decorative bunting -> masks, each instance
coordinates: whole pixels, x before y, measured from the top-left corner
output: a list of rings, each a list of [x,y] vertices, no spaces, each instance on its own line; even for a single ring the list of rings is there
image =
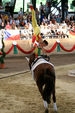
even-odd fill
[[[14,45],[14,54],[18,54],[18,53],[16,45]]]
[[[60,46],[58,42],[57,43],[57,52],[60,52]]]
[[[60,44],[59,46],[60,41],[58,39],[57,42],[57,52],[60,52]]]
[[[15,41],[13,41],[14,49],[14,54],[18,54],[17,47],[16,46],[17,42]]]
[[[75,50],[75,45],[72,45],[74,46],[70,49],[67,49],[63,47],[63,45],[59,42],[58,41],[56,42],[55,43],[52,47],[52,48],[48,50],[46,49],[44,50],[48,53],[50,53],[54,51],[57,46],[57,51],[60,51],[62,48],[64,51],[71,52],[74,50]],[[25,54],[29,54],[33,52],[35,49],[36,48],[32,48],[30,51],[26,51],[22,49],[19,45],[15,43],[14,45],[14,42],[10,49],[6,52],[5,53],[5,54],[9,54],[14,47],[15,54],[17,54],[18,53],[17,48],[22,52]],[[40,52],[40,48],[38,54],[40,54],[41,50]],[[0,52],[0,56],[2,53],[3,52]]]

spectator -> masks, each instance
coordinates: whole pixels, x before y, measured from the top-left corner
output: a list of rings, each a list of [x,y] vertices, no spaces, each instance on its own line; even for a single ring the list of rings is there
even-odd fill
[[[68,2],[65,2],[64,7],[64,17],[66,18],[68,15]]]
[[[9,3],[8,1],[5,5],[5,11],[8,12],[9,12]]]
[[[39,7],[40,13],[40,21],[42,22],[45,15],[44,8],[44,6],[41,1],[40,5],[40,9]]]
[[[43,19],[44,24],[48,22],[47,18],[46,17],[45,15]]]
[[[18,16],[15,21],[15,23],[18,27],[20,23]]]
[[[72,15],[70,18],[70,21],[74,21],[74,17]]]
[[[5,27],[3,20],[0,26],[0,29],[4,29]]]
[[[9,21],[7,21],[7,23],[5,27],[6,30],[10,30],[11,28],[10,23],[9,25]]]
[[[56,18],[57,23],[60,23],[61,22],[61,18],[58,14]]]
[[[15,22],[13,20],[11,27],[11,29],[15,29],[16,31],[17,28]]]
[[[19,16],[23,16],[23,11],[21,7],[20,10],[18,13]]]
[[[27,19],[27,13],[24,13],[23,18],[24,20]]]
[[[37,8],[36,7],[35,13],[36,11],[36,17],[38,23],[39,21],[39,12]]]

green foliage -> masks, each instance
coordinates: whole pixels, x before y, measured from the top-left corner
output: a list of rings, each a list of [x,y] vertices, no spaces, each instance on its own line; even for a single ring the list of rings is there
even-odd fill
[[[12,0],[2,0],[3,4],[4,7],[5,5],[6,2],[10,2]]]
[[[72,1],[72,6],[75,7],[75,0]]]
[[[3,36],[2,38],[2,49],[1,50],[2,54],[0,58],[0,63],[3,64],[4,63],[4,59],[6,55],[5,51],[4,53],[4,48],[5,46],[3,40]]]
[[[70,8],[73,9],[74,9],[74,8],[72,4],[70,4]]]

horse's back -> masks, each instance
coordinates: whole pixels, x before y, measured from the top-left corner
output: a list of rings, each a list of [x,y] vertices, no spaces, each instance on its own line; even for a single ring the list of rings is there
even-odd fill
[[[41,70],[45,70],[49,69],[51,71],[55,71],[54,66],[52,64],[48,63],[43,63],[39,65],[36,67],[37,68],[35,69],[40,71]]]
[[[34,75],[36,79],[40,78],[43,79],[44,77],[48,77],[53,76],[51,77],[55,78],[55,70],[53,65],[46,63],[44,63],[39,65],[35,68],[34,73]]]

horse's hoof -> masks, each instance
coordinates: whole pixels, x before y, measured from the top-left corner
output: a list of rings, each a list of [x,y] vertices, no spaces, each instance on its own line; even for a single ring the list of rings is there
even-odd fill
[[[46,108],[45,113],[48,113],[48,109],[47,110]]]
[[[55,102],[54,104],[54,111],[58,112],[57,111],[57,106]]]

